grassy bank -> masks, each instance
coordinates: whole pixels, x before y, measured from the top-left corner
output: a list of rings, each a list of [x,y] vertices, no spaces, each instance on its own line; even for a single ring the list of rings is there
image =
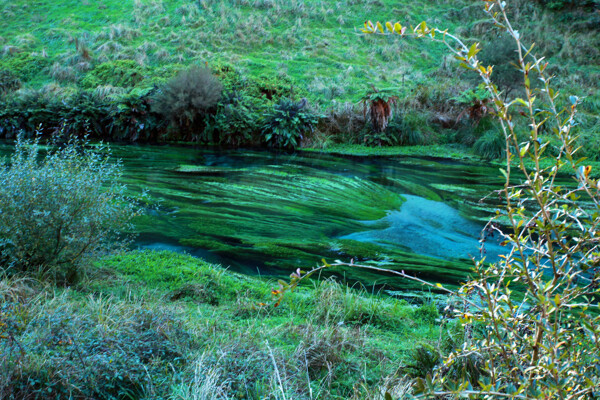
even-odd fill
[[[334,3],[318,0],[304,1],[162,0],[116,2],[65,1],[60,4],[46,0],[34,1],[0,1],[0,14],[9,22],[0,28],[0,136],[10,137],[20,130],[73,134],[90,133],[105,140],[158,142],[186,140],[217,143],[226,146],[314,147],[327,149],[336,145],[390,146],[454,144],[469,148],[489,159],[500,155],[503,145],[490,116],[480,112],[482,97],[476,89],[478,80],[466,71],[461,71],[442,45],[408,38],[388,38],[359,35],[364,20],[399,20],[405,25],[424,21],[457,33],[469,43],[482,42],[484,63],[494,64],[497,83],[511,97],[522,96],[516,84],[521,78],[510,68],[515,53],[484,19],[480,5],[465,0],[418,3],[410,2],[345,0]],[[572,94],[585,98],[580,111],[580,143],[589,157],[597,158],[600,73],[598,59],[597,5],[592,1],[581,3],[514,0],[511,4],[511,17],[529,43],[534,42],[550,62],[556,84],[565,95]],[[222,98],[205,109],[182,109],[169,113],[157,105],[170,80],[194,65],[209,68],[223,86]],[[385,132],[374,131],[359,102],[373,93],[373,86],[396,98],[396,112]],[[308,99],[304,123],[287,121],[281,138],[272,133],[281,127],[272,121],[281,112],[293,111],[293,105],[280,103],[287,98],[297,101],[304,97]],[[173,122],[187,111],[195,116],[186,122]],[[196,80],[186,86],[199,86]]]
[[[398,395],[407,389],[407,377],[425,373],[429,364],[414,351],[422,344],[437,343],[439,333],[438,310],[433,303],[415,304],[341,285],[333,280],[316,280],[288,295],[278,307],[272,306],[270,291],[275,282],[236,274],[189,256],[166,252],[134,251],[101,259],[81,283],[69,289],[50,287],[29,279],[2,279],[0,293],[3,303],[0,328],[4,347],[0,377],[0,395],[4,398],[92,398],[255,399],[318,399],[379,398],[386,390]]]

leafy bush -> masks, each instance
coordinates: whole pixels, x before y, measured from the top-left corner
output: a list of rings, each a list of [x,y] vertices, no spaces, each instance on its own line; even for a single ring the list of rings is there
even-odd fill
[[[119,87],[131,87],[136,85],[142,81],[147,71],[135,61],[131,60],[116,60],[99,64],[92,70],[88,72],[81,82],[83,87],[93,89],[99,86],[109,85]]]
[[[522,80],[522,73],[516,68],[514,63],[517,61],[517,54],[515,50],[514,43],[509,35],[503,35],[494,40],[492,45],[485,46],[480,53],[480,60],[485,65],[493,65],[494,69],[493,80],[500,89],[504,91],[504,99],[514,90],[518,89]],[[479,85],[478,93],[485,97],[478,98],[481,100],[489,98],[489,94],[483,85]]]
[[[433,372],[434,368],[438,366],[441,360],[440,352],[433,346],[426,344],[422,344],[414,348],[410,353],[411,363],[406,366],[405,368],[411,376],[424,378]]]
[[[210,121],[208,129],[212,134],[214,141],[222,145],[234,147],[249,145],[255,145],[259,143],[260,135],[260,121],[262,117],[259,111],[259,106],[248,97],[243,96],[241,93],[229,93],[219,107],[218,111]]]
[[[248,79],[245,86],[248,94],[254,97],[275,101],[282,98],[290,98],[296,95],[302,95],[303,93],[294,92],[294,87],[288,76],[273,76],[261,75],[260,77]]]
[[[269,112],[265,113],[262,129],[263,139],[264,143],[271,147],[282,148],[297,148],[307,132],[312,132],[317,121],[318,117],[309,111],[304,109],[306,103],[306,99],[296,103],[288,99],[282,98]]]
[[[0,166],[0,243],[1,269],[10,273],[22,272],[31,273],[41,272],[61,283],[71,284],[78,278],[86,261],[93,255],[123,245],[122,232],[129,227],[129,223],[136,213],[133,205],[125,197],[125,187],[119,183],[121,172],[120,164],[109,159],[109,154],[103,146],[93,149],[85,147],[85,143],[73,141],[62,148],[49,151],[44,155],[38,141],[26,142],[19,137],[12,157]]]
[[[207,116],[215,111],[222,94],[222,86],[218,79],[207,69],[196,66],[181,72],[161,87],[154,98],[153,110],[171,122],[173,128],[184,134],[184,140],[195,140],[202,139],[208,142],[208,138],[199,136],[204,130],[207,120]]]
[[[0,399],[101,399],[112,400],[132,398],[167,398],[170,380],[174,370],[186,364],[184,353],[188,353],[192,335],[184,328],[182,319],[173,312],[160,307],[137,304],[124,304],[115,299],[91,296],[76,302],[65,295],[47,294],[48,300],[35,298],[27,303],[5,302],[0,308],[0,333],[12,339],[3,343],[3,354],[0,372]]]
[[[159,133],[163,131],[163,124],[158,115],[152,111],[151,103],[155,90],[154,88],[133,88],[131,91],[116,98],[109,114],[109,135],[112,140],[126,140],[131,142],[144,141],[155,141],[158,137]]]
[[[505,154],[505,146],[506,144],[505,139],[501,131],[488,131],[476,141],[473,148],[476,154],[488,160],[497,159],[501,157]]]
[[[412,113],[410,114],[406,114],[400,117],[397,117],[389,123],[387,130],[389,134],[395,137],[399,145],[407,146],[422,145],[427,141],[422,129],[427,123]]]
[[[17,75],[13,72],[9,70],[0,70],[0,96],[16,90],[21,87],[21,82]]]
[[[28,81],[50,66],[50,63],[48,59],[37,55],[32,55],[22,52],[0,58],[0,70],[6,70],[10,71],[17,76],[23,81]]]

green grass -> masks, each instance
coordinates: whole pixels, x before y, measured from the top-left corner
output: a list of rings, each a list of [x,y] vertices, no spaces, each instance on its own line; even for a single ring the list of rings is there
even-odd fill
[[[410,350],[422,342],[435,343],[439,334],[437,309],[429,305],[413,306],[405,301],[346,287],[333,280],[313,279],[286,296],[280,306],[274,308],[269,289],[277,283],[233,273],[190,256],[164,252],[143,251],[120,254],[99,260],[89,272],[88,278],[73,289],[48,288],[29,279],[0,279],[0,298],[5,303],[0,313],[0,333],[14,338],[3,347],[9,350],[0,373],[0,396],[57,398],[67,394],[100,398],[119,398],[127,393],[135,398],[178,398],[258,399],[287,397],[297,399],[355,399],[370,398],[383,390],[399,390],[399,385],[406,385],[404,374],[398,374],[398,368],[414,362]],[[210,287],[217,301],[195,295]],[[182,286],[197,288],[182,295]],[[192,397],[209,391],[213,397]]]
[[[175,63],[186,64],[194,63],[214,65],[228,62],[250,77],[290,76],[295,85],[309,91],[313,98],[325,100],[357,100],[370,83],[389,87],[401,86],[403,71],[411,72],[406,60],[414,59],[420,73],[438,67],[427,60],[440,58],[442,48],[418,42],[391,40],[380,46],[380,39],[360,36],[356,30],[366,18],[383,19],[400,17],[394,1],[370,2],[347,0],[335,3],[320,1],[292,2],[276,0],[270,1],[222,1],[210,0],[199,2],[187,0],[164,1],[105,1],[101,3],[77,0],[58,3],[48,1],[4,1],[0,3],[0,13],[12,23],[0,26],[0,41],[14,52],[43,55],[47,63],[82,68],[81,61],[94,66],[110,60],[131,59],[148,68],[147,79],[158,76],[160,67]],[[444,17],[451,5],[423,3],[402,8],[403,19],[414,23],[425,17],[439,18],[447,25],[454,25]],[[29,85],[36,86],[53,81],[48,70],[42,70],[25,79]],[[8,64],[13,56],[0,57],[0,66]],[[76,71],[79,80],[90,72]],[[83,47],[89,51],[89,59],[83,59]]]
[[[395,156],[427,157],[440,158],[462,160],[479,160],[480,158],[472,153],[468,148],[457,145],[431,145],[409,146],[371,147],[360,145],[336,144],[323,149],[317,148],[305,148],[303,151],[341,155],[367,157],[376,157],[380,156],[384,157]]]
[[[234,68],[245,82],[253,82],[258,88],[282,85],[298,97],[306,96],[317,109],[340,109],[345,102],[356,103],[371,87],[394,88],[400,99],[400,113],[414,113],[423,124],[410,127],[423,132],[429,143],[453,142],[438,135],[439,128],[434,121],[451,120],[461,113],[461,107],[451,100],[477,84],[477,77],[460,69],[443,45],[425,40],[360,35],[364,20],[397,20],[406,25],[426,20],[429,24],[455,32],[469,43],[479,41],[492,47],[495,34],[486,21],[481,7],[466,0],[421,2],[383,0],[301,1],[269,0],[148,0],[106,1],[72,0],[58,3],[48,0],[0,0],[0,14],[7,23],[0,26],[0,70],[7,69],[17,74],[26,89],[41,89],[50,97],[66,96],[76,88],[98,89],[102,93],[119,93],[135,87],[149,87],[159,84],[191,64],[208,65],[225,81],[232,78],[221,70],[224,65]],[[511,3],[513,24],[523,33],[526,43],[536,42],[538,52],[550,61],[555,84],[563,93],[562,102],[570,93],[586,98],[581,109],[582,144],[587,155],[597,157],[600,93],[599,35],[595,30],[572,25],[593,17],[543,9],[538,3],[515,1]],[[128,65],[136,72],[134,77],[118,71]],[[435,148],[425,148],[422,153],[439,151]],[[452,152],[451,157],[460,157],[460,153]]]

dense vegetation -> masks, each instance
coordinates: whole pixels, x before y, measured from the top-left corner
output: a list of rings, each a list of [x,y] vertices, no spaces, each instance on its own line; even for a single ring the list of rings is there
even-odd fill
[[[425,19],[442,25],[471,41],[494,42],[493,50],[482,52],[482,62],[496,65],[494,78],[508,97],[518,94],[514,78],[514,53],[503,37],[498,39],[477,4],[462,0],[398,4],[392,1],[282,1],[276,0],[232,1],[204,0],[96,2],[74,0],[58,3],[47,1],[1,1],[0,14],[12,23],[0,26],[0,136],[11,138],[21,129],[32,134],[37,128],[48,134],[61,130],[78,134],[86,132],[103,139],[125,141],[197,141],[227,146],[322,147],[353,144],[375,146],[455,143],[472,148],[481,156],[492,159],[503,153],[494,120],[486,113],[488,106],[471,74],[456,72],[456,61],[444,53],[443,47],[412,40],[379,41],[357,34],[366,16],[384,19],[393,16],[407,23]],[[584,127],[581,143],[587,156],[597,157],[600,72],[599,65],[598,1],[579,2],[518,0],[512,12],[513,20],[553,63],[557,86],[585,99],[579,117]],[[371,123],[387,103],[371,101],[377,92],[380,99],[395,99],[389,105],[393,112],[384,130]],[[186,91],[187,87],[204,88],[212,78],[212,90]],[[177,109],[173,99],[181,106],[192,105],[185,113]],[[205,74],[193,73],[204,68]]]
[[[381,12],[390,4],[382,1],[348,1],[329,6],[326,2],[233,1],[229,2],[137,1],[133,4],[91,5],[87,0],[71,4],[81,13],[64,16],[60,9],[44,14],[44,0],[22,12],[4,1],[1,12],[16,19],[12,32],[0,28],[6,47],[1,59],[1,133],[9,139],[21,131],[54,137],[47,149],[18,135],[14,156],[0,165],[0,397],[11,399],[232,399],[356,399],[445,398],[596,399],[600,383],[598,211],[600,183],[577,155],[597,155],[598,97],[598,0],[516,1],[508,15],[501,1],[485,0],[488,19],[505,30],[508,37],[494,37],[468,4],[459,11],[442,1],[393,10],[408,20],[424,14],[468,39],[453,37],[449,50],[466,69],[478,72],[483,86],[452,70],[455,61],[443,56],[441,66],[431,67],[421,42],[387,41],[375,48],[375,34],[350,40],[329,30],[343,28],[357,9]],[[103,148],[70,138],[88,133],[102,139],[136,141],[193,141],[230,146],[261,146],[291,149],[301,146],[325,147],[332,143],[378,146],[429,143],[462,143],[486,158],[505,157],[503,188],[496,192],[506,205],[482,235],[482,246],[490,233],[499,234],[508,250],[499,262],[476,261],[473,276],[456,289],[424,281],[400,271],[355,263],[326,263],[307,273],[299,269],[277,282],[236,274],[187,255],[152,251],[122,251],[131,222],[144,199],[126,197],[119,163],[112,162]],[[419,296],[416,305],[400,299],[401,292],[369,293],[363,288],[349,288],[332,279],[314,281],[311,288],[299,284],[304,279],[332,268],[360,268],[409,279],[453,296]],[[240,42],[250,49],[248,60],[287,48],[282,57],[325,69],[329,80],[345,59],[355,55],[358,73],[376,70],[370,89],[356,92],[351,69],[339,79],[341,90],[334,92],[332,80],[323,92],[311,86],[320,75],[303,71],[289,72],[271,60],[238,62]],[[532,53],[516,58],[524,83],[514,86],[515,72],[504,64],[513,58],[506,39],[517,45],[520,56],[533,40],[560,65],[555,71]],[[401,57],[378,55],[381,66],[360,63],[371,55],[366,49],[389,47],[401,50],[411,58],[411,83],[404,82]],[[556,32],[544,28],[568,25],[575,40],[553,49]],[[439,37],[445,33],[422,22],[404,38]],[[18,33],[19,23],[52,23],[58,15],[63,27]],[[575,171],[576,184],[562,186],[557,176],[567,168]],[[497,43],[498,52],[482,52],[472,36]],[[554,71],[562,77],[552,82],[578,95],[558,96],[550,84]],[[368,23],[364,33],[385,33],[384,27]],[[523,36],[508,24],[511,19],[526,26]],[[269,65],[278,78],[255,75]],[[406,32],[388,23],[389,37]],[[226,51],[214,56],[209,49],[221,45]],[[290,49],[298,42],[306,46],[300,53]],[[356,95],[358,105],[340,104]],[[389,196],[390,205],[403,201],[397,196]],[[353,43],[370,44],[358,52]],[[64,34],[75,34],[67,47]],[[573,67],[579,74],[561,74]],[[543,22],[536,26],[535,12]]]
[[[436,320],[439,316],[437,307],[431,303],[411,305],[405,301],[373,295],[327,280],[297,292],[276,308],[258,305],[269,299],[272,283],[234,273],[191,257],[167,252],[132,252],[98,260],[87,278],[69,289],[58,289],[31,279],[7,278],[0,279],[0,356],[0,397],[4,399],[127,399],[255,399],[368,398],[380,392],[407,390],[407,382],[395,373],[404,364],[406,373],[424,374],[433,366],[426,360],[414,359],[409,350],[437,340]]]

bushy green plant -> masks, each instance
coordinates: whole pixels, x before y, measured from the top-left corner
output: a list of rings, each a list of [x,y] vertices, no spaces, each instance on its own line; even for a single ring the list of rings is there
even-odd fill
[[[220,104],[217,112],[210,121],[208,129],[211,133],[214,142],[230,147],[250,146],[260,144],[260,126],[262,115],[256,102],[240,93],[233,92],[228,94]]]
[[[21,80],[26,82],[30,80],[50,66],[50,63],[48,59],[38,55],[34,55],[24,52],[20,52],[15,54],[0,57],[0,70],[7,70],[18,76]]]
[[[123,95],[116,97],[110,110],[109,119],[109,135],[112,140],[124,140],[132,142],[142,141],[144,142],[156,140],[160,132],[164,130],[164,124],[156,113],[152,111],[151,103],[155,90],[154,88],[135,88]]]
[[[441,355],[438,349],[431,345],[423,343],[417,346],[417,347],[410,351],[410,360],[408,365],[405,368],[411,376],[416,377],[424,378],[428,375],[432,374],[434,370],[439,364],[441,360]]]
[[[147,73],[146,69],[133,60],[116,60],[103,63],[98,65],[93,69],[87,73],[81,81],[82,87],[93,89],[99,86],[109,85],[119,87],[131,87],[136,85],[142,81]]]
[[[520,87],[521,73],[514,65],[517,60],[517,56],[512,38],[505,34],[495,39],[490,45],[484,47],[481,52],[479,57],[482,63],[486,65],[494,65],[493,81],[504,93],[505,100],[512,92]],[[481,94],[489,98],[489,94],[485,88],[480,84]]]
[[[261,98],[271,101],[277,101],[282,98],[290,98],[294,96],[300,96],[304,94],[303,92],[294,91],[294,87],[292,81],[286,76],[282,76],[260,75],[259,77],[247,79],[245,83],[245,88],[249,95],[254,97]]]
[[[505,140],[504,136],[502,132],[496,131],[486,131],[474,144],[473,151],[474,149],[475,153],[483,158],[488,160],[497,159],[501,158],[505,152]]]
[[[193,66],[187,70],[182,71],[159,89],[153,100],[153,111],[170,121],[173,128],[178,131],[177,135],[182,134],[184,140],[199,140],[208,141],[208,137],[202,136],[207,120],[207,116],[214,112],[222,96],[222,85],[209,69]]]
[[[122,235],[137,212],[125,196],[125,187],[119,183],[121,172],[120,163],[112,161],[104,147],[88,148],[84,142],[72,141],[62,148],[49,150],[44,154],[38,140],[26,141],[19,137],[15,146],[14,154],[0,166],[0,243],[1,269],[8,273],[40,273],[62,283],[70,284],[78,279],[87,260],[92,256],[124,244]]]
[[[425,121],[412,113],[396,117],[394,120],[390,121],[387,130],[389,134],[394,136],[399,145],[408,146],[421,145],[426,143],[426,138],[423,132],[423,128],[427,125]]]
[[[306,104],[306,98],[297,103],[283,97],[269,112],[265,113],[262,128],[263,142],[270,147],[292,149],[299,146],[305,134],[313,131],[318,119],[318,117],[305,108]]]
[[[17,75],[13,72],[9,70],[0,70],[0,96],[4,95],[8,93],[16,90],[21,87],[21,81]]]
[[[31,299],[26,305],[18,302],[3,302],[0,308],[0,339],[3,351],[0,361],[0,399],[64,399],[68,398],[113,400],[132,398],[165,398],[168,394],[168,384],[175,369],[181,368],[186,362],[183,350],[189,350],[190,334],[183,326],[183,321],[173,312],[160,307],[137,304],[126,305],[113,298],[91,296],[74,302],[66,296],[48,293],[48,299],[38,298]]]

